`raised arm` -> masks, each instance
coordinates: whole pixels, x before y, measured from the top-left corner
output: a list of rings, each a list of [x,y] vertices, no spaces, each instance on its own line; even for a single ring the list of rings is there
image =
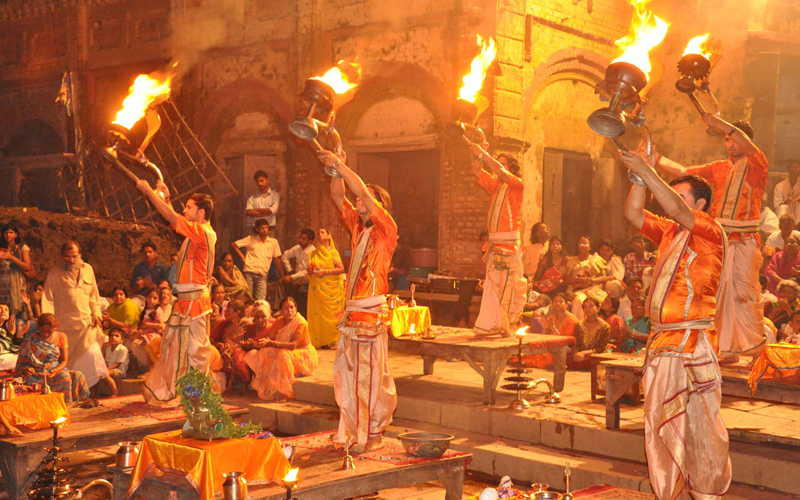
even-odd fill
[[[684,166],[659,154],[656,154],[656,167],[665,174],[671,178],[680,177],[687,174],[687,168]]]
[[[626,167],[640,176],[664,210],[667,216],[671,217],[680,224],[690,230],[694,227],[695,217],[693,212],[679,195],[662,179],[656,173],[648,164],[643,152],[621,152],[621,158]],[[629,203],[633,203],[629,210],[626,205],[626,217],[640,230],[644,222],[644,209],[643,205],[645,192],[644,188],[640,186],[634,186],[631,191],[634,196],[633,201],[629,195]],[[641,202],[641,208],[636,207]],[[641,190],[633,190],[637,187]]]
[[[177,220],[179,214],[174,210],[169,202],[169,194],[166,185],[159,181],[158,186],[158,191],[154,191],[146,180],[140,179],[137,183],[137,188],[141,190],[149,201],[153,204],[156,209],[170,224],[174,224]],[[164,193],[164,198],[159,196],[159,192]]]
[[[756,146],[749,137],[742,131],[733,125],[721,118],[711,113],[706,113],[702,118],[704,122],[709,126],[714,127],[726,134],[727,138],[739,145],[747,156],[753,156],[756,151]]]
[[[344,185],[345,183],[356,196],[361,199],[368,214],[373,212],[377,202],[373,197],[363,180],[332,152],[326,150],[322,150],[317,153],[319,158],[325,166],[332,167],[342,176],[342,179],[333,179],[331,185],[331,193],[333,198],[340,210],[344,199]]]
[[[501,182],[508,183],[510,174],[503,166],[502,164],[485,151],[485,149],[477,144],[473,143],[469,146],[470,152],[474,155],[496,175]],[[473,163],[473,173],[475,173],[475,166]],[[480,176],[480,171],[476,174]]]

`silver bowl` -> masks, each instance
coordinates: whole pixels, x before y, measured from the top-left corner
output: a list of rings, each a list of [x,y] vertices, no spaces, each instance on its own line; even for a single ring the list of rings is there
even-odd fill
[[[397,435],[397,437],[401,442],[406,452],[411,455],[426,458],[433,458],[442,456],[448,449],[451,441],[456,437],[452,435],[441,433],[417,432],[410,432]]]

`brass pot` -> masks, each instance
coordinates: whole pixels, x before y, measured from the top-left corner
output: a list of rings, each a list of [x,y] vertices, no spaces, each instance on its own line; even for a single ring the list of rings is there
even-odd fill
[[[0,401],[7,401],[12,399],[15,395],[15,391],[13,383],[10,381],[4,381],[0,386]]]
[[[389,309],[392,310],[397,308],[401,306],[402,305],[402,301],[401,301],[399,296],[390,294],[386,295],[387,300],[387,304]]]
[[[115,454],[115,463],[117,467],[127,468],[134,467],[139,455],[139,449],[137,448],[138,442],[128,441],[130,442],[118,442],[119,447]]]
[[[224,474],[225,478],[222,487],[224,500],[244,500],[247,496],[247,483],[244,477],[245,473],[235,471]]]

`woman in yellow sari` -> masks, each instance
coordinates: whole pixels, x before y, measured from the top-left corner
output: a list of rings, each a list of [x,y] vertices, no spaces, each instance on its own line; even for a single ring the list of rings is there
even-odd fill
[[[309,273],[310,279],[307,311],[309,333],[312,345],[316,348],[335,348],[338,341],[337,314],[344,306],[344,282],[343,278],[344,268],[342,261],[327,229],[321,228],[318,233],[316,250],[312,252],[309,258]]]

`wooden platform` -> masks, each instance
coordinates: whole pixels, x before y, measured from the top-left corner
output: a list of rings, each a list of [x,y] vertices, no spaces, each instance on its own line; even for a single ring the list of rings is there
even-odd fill
[[[423,374],[432,375],[434,363],[440,357],[466,360],[470,367],[483,377],[484,404],[491,405],[496,404],[496,388],[502,376],[509,359],[518,353],[518,343],[517,339],[493,337],[485,339],[476,338],[469,329],[434,326],[430,330],[437,336],[433,339],[405,336],[389,339],[388,346],[390,351],[421,355],[423,362]],[[550,353],[555,361],[553,371],[553,387],[556,392],[563,390],[566,370],[566,356],[568,348],[568,338],[574,343],[574,338],[548,335],[527,334],[523,342],[522,351],[523,355]]]
[[[121,441],[138,441],[150,434],[180,429],[185,420],[160,420],[145,415],[129,416],[101,406],[93,409],[83,409],[75,407],[69,409],[71,423],[59,430],[59,445],[65,453],[76,451],[94,449],[115,444]],[[33,478],[30,474],[47,454],[45,448],[51,447],[53,431],[49,429],[34,431],[24,431],[23,436],[6,436],[0,440],[0,472],[10,498],[20,500],[28,498],[26,493]],[[234,416],[245,414],[249,411],[243,408],[229,412]]]
[[[602,361],[598,364],[605,369],[605,381],[606,429],[618,429],[620,424],[620,399],[636,385],[641,385],[642,373],[639,371],[644,360],[643,356],[637,358]],[[773,379],[762,379],[755,394],[752,399],[779,403],[800,404],[800,381],[793,379],[777,381]],[[720,369],[722,377],[722,395],[751,398],[747,380],[748,374],[739,369],[724,366]]]
[[[405,465],[395,465],[374,460],[360,460],[354,455],[356,469],[348,471],[341,470],[342,454],[302,448],[298,449],[292,465],[300,468],[299,475],[301,482],[292,494],[304,500],[343,500],[377,491],[425,483],[432,481],[440,481],[446,490],[446,500],[461,500],[463,492],[463,483],[466,465],[472,458],[471,453]],[[131,498],[141,497],[151,500],[196,500],[200,496],[184,477],[172,474],[166,474],[160,478],[149,472]],[[286,497],[286,489],[278,484],[263,485],[248,485],[248,500],[279,500]],[[130,485],[132,468],[126,469],[111,466],[107,469],[113,473],[114,500],[125,500]]]

